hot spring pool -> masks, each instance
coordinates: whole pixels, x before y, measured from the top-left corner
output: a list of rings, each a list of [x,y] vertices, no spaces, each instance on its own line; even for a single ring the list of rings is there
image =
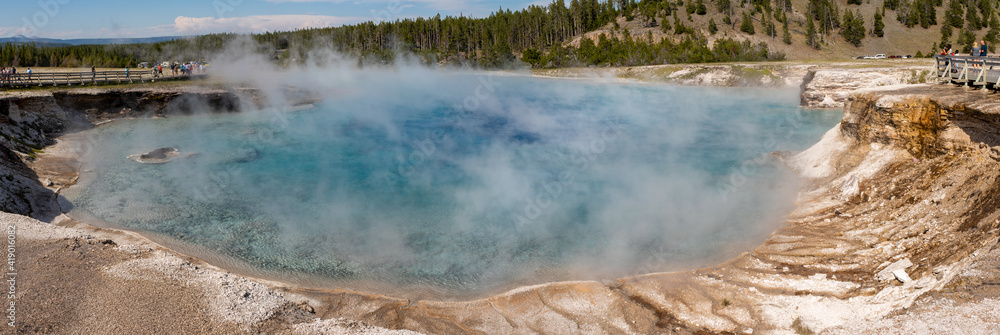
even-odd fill
[[[154,234],[174,243],[230,258],[271,277],[325,279],[331,284],[367,282],[398,288],[422,286],[454,293],[485,291],[508,285],[562,279],[596,279],[675,269],[723,256],[731,245],[761,242],[793,205],[797,179],[767,156],[772,151],[805,149],[840,120],[840,112],[800,110],[796,91],[633,85],[562,80],[444,74],[412,83],[373,78],[333,90],[329,99],[309,110],[281,113],[270,111],[119,121],[88,132],[88,137],[98,145],[85,156],[89,181],[65,193],[75,211],[132,230]],[[194,155],[162,164],[139,164],[126,156],[169,146]]]

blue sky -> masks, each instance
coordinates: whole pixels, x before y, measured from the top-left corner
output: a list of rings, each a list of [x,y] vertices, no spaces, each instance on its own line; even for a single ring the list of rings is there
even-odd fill
[[[0,37],[22,35],[52,38],[100,38],[190,35],[221,32],[258,32],[313,27],[336,26],[361,22],[442,14],[482,17],[500,8],[521,9],[532,3],[547,4],[546,0],[535,1],[521,0],[510,1],[490,0],[175,0],[153,1],[99,0],[29,0],[25,1],[5,1],[0,12]]]

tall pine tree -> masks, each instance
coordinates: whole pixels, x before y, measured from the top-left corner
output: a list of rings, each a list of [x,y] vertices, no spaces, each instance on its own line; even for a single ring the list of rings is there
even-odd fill
[[[816,27],[814,23],[812,18],[807,18],[806,44],[816,49],[820,49]]]
[[[873,24],[872,35],[879,37],[884,37],[884,29],[885,25],[883,21],[883,14],[876,10],[873,17]]]

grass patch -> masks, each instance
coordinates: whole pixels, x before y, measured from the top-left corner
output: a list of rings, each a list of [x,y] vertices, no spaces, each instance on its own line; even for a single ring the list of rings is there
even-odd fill
[[[683,69],[683,67],[679,66],[662,66],[656,68],[651,71],[654,76],[661,76],[666,77],[674,73]]]
[[[733,65],[732,68],[732,73],[737,76],[743,78],[751,78],[755,79],[759,78],[768,77],[777,78],[778,76],[773,73],[770,69],[764,68],[756,68],[741,66],[737,66]]]
[[[702,67],[698,67],[695,69],[691,69],[693,70],[686,73],[685,73],[678,78],[680,79],[692,79],[698,76],[709,72],[711,69],[706,68]]]
[[[42,147],[35,145],[33,145],[18,139],[14,137],[4,133],[0,133],[0,135],[9,140],[19,144],[23,146],[28,147],[32,152],[36,151],[41,152]]]
[[[918,73],[916,70],[911,70],[911,77],[908,81],[909,84],[927,83],[928,77],[930,74],[930,70],[922,70]]]

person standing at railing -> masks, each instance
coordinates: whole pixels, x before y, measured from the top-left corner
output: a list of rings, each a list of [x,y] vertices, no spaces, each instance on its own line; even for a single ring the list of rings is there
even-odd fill
[[[979,56],[983,58],[987,58],[987,54],[988,48],[985,42],[985,40],[981,40],[980,43],[980,51]],[[985,61],[983,64],[984,70],[985,68]],[[990,70],[992,70],[992,66],[990,66]]]
[[[129,79],[129,67],[126,67],[125,70],[125,78],[128,79]]]
[[[970,54],[970,57],[979,57],[980,51],[979,43],[975,41],[974,40]],[[976,60],[972,60],[973,64],[972,65],[973,69],[980,69],[980,65]]]
[[[32,73],[32,70],[29,66],[27,69],[27,79],[30,83],[31,79]]]
[[[92,80],[95,84],[96,82],[96,67],[94,66],[93,65],[91,69],[92,73]]]

